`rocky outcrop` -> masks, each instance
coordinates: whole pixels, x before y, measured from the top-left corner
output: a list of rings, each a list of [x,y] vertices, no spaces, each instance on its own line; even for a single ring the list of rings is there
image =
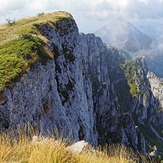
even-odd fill
[[[160,93],[159,95],[159,92],[160,91],[161,92],[161,87],[158,89],[159,91],[153,91],[155,90],[155,87],[154,82],[157,86],[156,87],[158,88],[161,84],[161,79],[159,80],[153,73],[149,72],[148,71],[144,58],[138,57],[135,61],[137,65],[137,69],[134,72],[134,76],[135,82],[137,89],[137,93],[135,97],[133,99],[134,102],[133,103],[132,112],[135,112],[138,116],[138,120],[140,124],[144,124],[144,122],[143,121],[148,119],[149,122],[154,123],[158,125],[163,123],[162,118],[162,114],[160,111],[158,107],[162,108],[162,106],[160,105],[162,102],[162,94]],[[154,79],[152,76],[152,75],[156,77]],[[158,81],[155,80],[158,79]],[[155,83],[159,82],[158,83],[158,84]],[[160,98],[159,96],[160,94]]]
[[[133,75],[131,76],[130,74],[130,78],[132,77],[132,79],[128,79],[130,82],[130,89],[133,94],[131,111],[134,121],[138,127],[136,127],[142,131],[145,138],[149,145],[148,146],[149,148],[156,145],[161,152],[163,143],[162,138],[162,133],[163,127],[162,129],[163,120],[163,116],[161,102],[162,104],[161,84],[161,80],[152,73],[148,71],[144,57],[137,57],[128,68]],[[155,141],[153,140],[157,140],[157,142]],[[131,83],[132,80],[132,85]]]
[[[22,77],[21,81],[15,84],[12,89],[5,89],[4,94],[6,98],[5,104],[1,105],[1,110],[7,110],[8,114],[4,115],[5,119],[7,119],[9,126],[10,127],[18,125],[22,125],[26,123],[30,123],[38,126],[41,131],[46,135],[48,130],[50,133],[53,129],[57,129],[61,136],[66,137],[70,135],[73,140],[85,139],[85,140],[96,145],[97,141],[97,134],[96,130],[92,130],[95,128],[95,119],[94,121],[95,113],[93,107],[92,92],[91,83],[90,79],[84,81],[82,61],[80,58],[81,54],[74,48],[77,46],[77,40],[79,36],[78,29],[75,22],[72,19],[68,20],[61,21],[60,28],[56,30],[56,29],[51,27],[47,24],[41,27],[41,31],[44,36],[46,36],[50,43],[48,46],[53,54],[53,60],[49,60],[45,65],[38,63],[26,74]]]
[[[84,141],[85,140],[80,140],[82,141],[79,141],[75,143],[74,143],[66,148],[66,150],[72,153],[76,153],[79,154],[83,152],[86,147],[88,147],[89,143]]]

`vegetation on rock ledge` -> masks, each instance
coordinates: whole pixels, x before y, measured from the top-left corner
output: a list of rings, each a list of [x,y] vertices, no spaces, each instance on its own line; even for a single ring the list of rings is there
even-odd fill
[[[52,25],[52,22],[59,22],[64,19],[67,18],[73,19],[71,15],[69,13],[63,12],[53,12],[55,13],[47,14],[43,14],[36,17],[34,17],[18,20],[20,21],[16,21],[11,25],[5,24],[0,26],[0,92],[4,90],[5,87],[10,85],[11,84],[16,81],[19,81],[21,76],[26,72],[38,61],[39,61],[45,65],[46,61],[52,58],[52,55],[47,46],[47,44],[48,40],[42,35],[41,36],[40,27],[46,24]]]
[[[135,81],[139,79],[136,79],[135,77],[136,75],[135,74],[139,67],[135,61],[126,61],[125,63],[121,65],[124,71],[124,73],[127,79],[129,87],[130,87],[130,93],[134,98],[134,96],[137,97],[137,95],[142,94],[146,93],[141,90],[138,90],[138,86],[137,86]]]

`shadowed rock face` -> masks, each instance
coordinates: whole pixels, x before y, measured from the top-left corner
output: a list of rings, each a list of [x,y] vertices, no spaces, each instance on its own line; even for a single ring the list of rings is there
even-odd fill
[[[0,127],[3,131],[7,127],[11,128],[18,125],[22,125],[29,123],[33,125],[37,125],[44,135],[46,135],[56,129],[61,136],[66,137],[70,134],[70,139],[75,140],[84,140],[95,145],[98,143],[103,144],[112,142],[132,146],[135,150],[139,150],[144,154],[146,154],[146,145],[144,137],[141,131],[136,126],[131,113],[136,113],[139,109],[138,104],[140,99],[132,99],[126,79],[120,65],[124,60],[119,54],[118,49],[111,47],[107,47],[101,40],[101,39],[93,34],[79,34],[76,23],[71,18],[60,22],[59,28],[54,28],[46,24],[42,26],[40,31],[49,41],[48,47],[53,55],[53,60],[49,60],[44,66],[39,62],[23,76],[20,82],[15,83],[11,90],[6,88],[3,93],[4,98],[3,103],[0,104]]]

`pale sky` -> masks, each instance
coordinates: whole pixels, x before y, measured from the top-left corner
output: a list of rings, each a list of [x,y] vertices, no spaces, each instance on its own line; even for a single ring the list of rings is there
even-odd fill
[[[71,13],[75,19],[79,28],[81,32],[87,33],[90,32],[94,32],[106,24],[110,20],[119,17],[123,17],[130,20],[130,19],[159,20],[163,17],[163,0],[0,0],[0,23],[6,23],[6,18],[15,19],[19,19],[23,17],[34,16],[42,12],[47,13],[57,11],[67,11]]]

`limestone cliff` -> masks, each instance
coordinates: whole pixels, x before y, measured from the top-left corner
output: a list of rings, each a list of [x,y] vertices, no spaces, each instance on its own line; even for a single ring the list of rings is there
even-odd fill
[[[163,127],[162,128],[163,121],[162,102],[162,98],[161,89],[162,91],[161,83],[162,79],[157,77],[151,72],[148,71],[146,63],[144,57],[137,57],[134,61],[130,61],[133,62],[127,65],[129,65],[128,69],[124,70],[129,72],[125,73],[127,77],[130,88],[130,91],[133,97],[132,98],[132,105],[131,110],[133,118],[135,122],[138,127],[143,133],[148,144],[148,147],[152,146],[157,145],[157,146],[161,152],[162,150],[163,141],[162,137],[163,137],[162,133]],[[130,71],[131,76],[127,75]]]
[[[101,40],[93,34],[87,34],[79,33],[78,28],[75,22],[72,18],[65,18],[57,22],[53,22],[37,25],[37,32],[48,40],[46,46],[52,55],[52,59],[43,64],[38,61],[30,70],[21,77],[20,81],[16,82],[11,88],[6,87],[0,100],[0,128],[3,130],[19,125],[23,125],[29,123],[33,125],[37,125],[45,136],[55,129],[64,137],[70,136],[71,140],[85,140],[95,145],[98,143],[103,144],[112,142],[127,145],[146,154],[146,142],[141,128],[136,126],[137,124],[143,124],[145,118],[149,117],[149,122],[156,122],[157,126],[163,122],[162,114],[156,114],[156,108],[155,98],[144,85],[136,84],[140,87],[139,89],[144,90],[146,94],[136,97],[132,97],[129,91],[128,80],[125,75],[124,70],[120,67],[125,61],[120,55],[117,49],[113,47],[107,47]],[[141,81],[134,81],[145,83],[147,79],[143,65],[140,65],[141,69],[136,70],[137,74],[142,76]],[[153,109],[150,109],[152,103]]]
[[[159,105],[160,105],[160,109],[163,108],[163,79],[158,77],[152,72],[148,72],[147,76],[149,80],[151,86],[151,90],[155,98],[158,99]]]

